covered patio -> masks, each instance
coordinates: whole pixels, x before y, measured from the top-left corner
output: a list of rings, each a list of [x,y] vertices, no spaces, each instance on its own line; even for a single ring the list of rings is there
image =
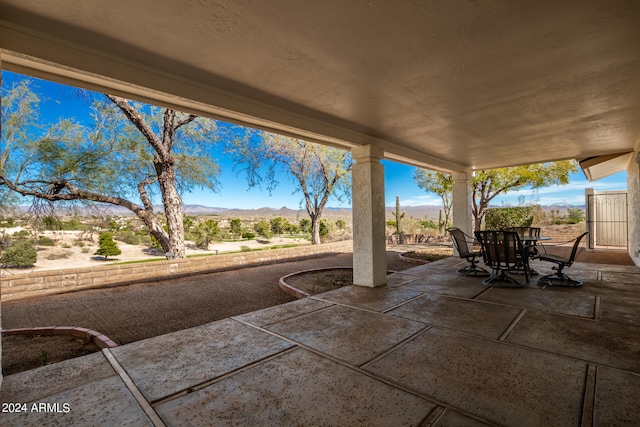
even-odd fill
[[[577,263],[570,268],[571,275],[585,280],[582,288],[541,288],[534,282],[522,289],[487,288],[480,278],[460,276],[455,272],[466,261],[450,258],[391,275],[386,286],[375,288],[351,286],[290,303],[110,349],[95,354],[6,377],[0,395],[1,402],[27,402],[28,412],[2,415],[3,425],[276,425],[383,425],[534,425],[557,426],[637,425],[640,421],[640,274],[638,267]],[[543,274],[551,267],[538,262],[533,266]],[[50,404],[48,411],[37,412],[40,403]]]
[[[116,419],[174,425],[211,423],[224,424],[434,425],[487,423],[515,425],[577,425],[638,423],[640,337],[638,268],[574,264],[570,271],[586,280],[581,289],[487,289],[477,279],[457,277],[454,258],[387,279],[384,254],[384,159],[454,174],[453,225],[471,234],[471,174],[476,170],[569,159],[586,160],[585,168],[603,165],[589,177],[627,170],[629,255],[640,266],[640,25],[640,2],[629,0],[494,2],[417,2],[333,1],[302,3],[296,0],[195,2],[187,1],[32,2],[0,0],[0,69],[14,71],[351,150],[353,156],[354,276],[357,286],[275,308],[136,343],[3,379],[1,401],[70,403],[68,414],[3,414],[3,420],[19,425],[65,422],[92,424]]]

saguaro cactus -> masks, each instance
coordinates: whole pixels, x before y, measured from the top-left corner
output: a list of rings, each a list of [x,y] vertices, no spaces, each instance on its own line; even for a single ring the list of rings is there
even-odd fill
[[[391,213],[395,216],[396,225],[395,223],[396,230],[395,234],[402,234],[401,221],[405,216],[405,212],[401,212],[400,209],[400,201],[399,196],[396,196],[396,208],[394,212]]]

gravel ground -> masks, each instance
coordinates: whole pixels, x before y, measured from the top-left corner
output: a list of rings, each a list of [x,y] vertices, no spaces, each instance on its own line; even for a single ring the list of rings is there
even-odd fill
[[[229,317],[292,301],[294,298],[280,289],[277,283],[280,277],[303,269],[352,265],[352,254],[340,254],[320,257],[303,261],[283,263],[146,283],[84,291],[12,301],[2,302],[2,325],[3,329],[44,326],[73,326],[84,327],[101,332],[119,344],[123,344],[204,324]],[[387,252],[388,270],[402,270],[417,265],[399,260],[398,253],[416,248],[398,245]]]

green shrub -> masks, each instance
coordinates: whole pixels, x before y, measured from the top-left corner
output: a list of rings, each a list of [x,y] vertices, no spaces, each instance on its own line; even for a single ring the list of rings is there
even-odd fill
[[[242,252],[246,252],[251,251],[251,248],[249,247],[250,246],[242,245],[240,249],[241,249]]]
[[[55,252],[51,253],[46,256],[46,259],[51,260],[65,259],[70,257],[73,253],[68,251],[63,251],[61,252]]]
[[[431,220],[425,220],[420,222],[420,225],[422,229],[437,229],[439,228],[437,223],[435,221]]]
[[[37,252],[33,245],[32,241],[28,239],[22,239],[17,241],[11,246],[6,249],[0,258],[0,264],[6,267],[14,267],[23,268],[32,266],[37,260]]]
[[[300,219],[299,226],[302,232],[307,233],[309,233],[311,230],[311,221],[312,220],[305,218],[301,220]]]
[[[37,242],[38,245],[43,246],[47,246],[52,247],[56,245],[56,242],[52,239],[48,237],[42,236],[41,236]]]
[[[114,233],[114,239],[132,245],[136,245],[140,244],[141,240],[139,235],[138,235],[132,231],[128,230],[120,230]]]
[[[250,231],[246,231],[242,233],[242,238],[244,239],[248,239],[250,240],[255,238],[256,236],[256,234]]]
[[[327,220],[323,219],[321,219],[319,225],[319,233],[321,237],[325,237],[329,235],[330,231],[332,231],[333,225],[328,222]]]
[[[517,207],[497,208],[487,209],[485,215],[485,230],[497,230],[515,227],[530,227],[533,221],[533,208],[528,206],[521,206]]]

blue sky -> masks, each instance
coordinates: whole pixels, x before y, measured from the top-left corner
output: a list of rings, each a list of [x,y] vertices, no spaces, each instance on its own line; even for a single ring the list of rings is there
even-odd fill
[[[221,186],[219,193],[197,190],[183,196],[184,203],[216,207],[250,209],[265,207],[279,208],[283,206],[293,209],[303,208],[301,193],[295,192],[296,186],[288,176],[283,174],[278,177],[279,185],[271,194],[264,189],[248,188],[245,176],[234,169],[232,160],[214,146],[211,151],[221,168],[219,179]],[[584,204],[584,188],[593,188],[597,191],[626,189],[626,173],[622,172],[594,182],[588,182],[581,171],[571,175],[569,184],[564,186],[552,186],[539,189],[535,192],[529,189],[511,192],[493,199],[495,205],[518,205],[522,201],[527,204],[534,203],[543,205],[564,204]],[[384,160],[385,176],[385,197],[387,206],[395,206],[395,196],[400,196],[402,206],[429,205],[441,205],[440,198],[434,194],[427,193],[419,188],[413,179],[413,167],[398,163]],[[41,105],[42,120],[54,122],[61,117],[76,117],[79,121],[87,117],[88,104],[77,98],[74,88],[34,78],[36,90],[44,101]],[[19,75],[4,71],[3,76],[3,90],[9,88],[13,82],[24,77]],[[329,207],[350,207],[350,201],[339,202],[336,198],[328,202]]]

